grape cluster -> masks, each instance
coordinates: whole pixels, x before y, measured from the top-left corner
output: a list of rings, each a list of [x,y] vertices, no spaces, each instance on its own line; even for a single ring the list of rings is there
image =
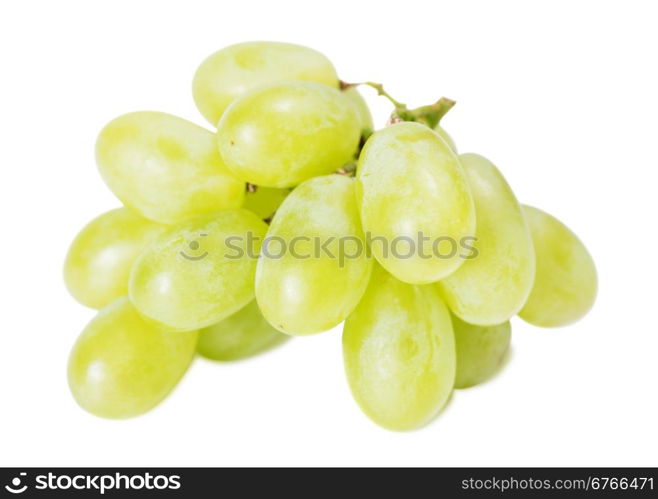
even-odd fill
[[[565,225],[547,213],[519,203],[500,171],[487,158],[474,154],[460,154],[439,121],[454,103],[447,98],[412,110],[389,95],[380,84],[365,82],[394,105],[389,124],[375,131],[369,109],[354,84],[341,83],[331,62],[317,51],[297,45],[269,42],[248,42],[224,48],[204,60],[193,79],[193,96],[200,112],[216,129],[215,133],[177,117],[159,112],[136,112],[117,117],[101,131],[96,144],[96,158],[103,180],[124,205],[91,221],[74,239],[65,263],[65,281],[72,295],[81,303],[100,310],[75,343],[68,364],[69,385],[77,402],[89,412],[107,418],[133,417],[152,409],[174,388],[197,354],[219,361],[240,359],[270,349],[288,338],[324,332],[344,322],[342,342],[347,379],[357,403],[374,422],[391,430],[411,430],[426,424],[442,409],[454,388],[464,388],[486,381],[498,368],[510,344],[510,319],[516,315],[542,328],[562,326],[580,319],[594,303],[597,284],[595,265],[583,244]]]

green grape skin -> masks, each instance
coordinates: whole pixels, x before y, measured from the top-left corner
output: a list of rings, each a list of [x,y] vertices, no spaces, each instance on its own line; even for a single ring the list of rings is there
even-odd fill
[[[343,333],[343,351],[346,374],[353,396],[365,414],[376,423],[385,428],[396,431],[412,430],[423,426],[433,419],[447,402],[454,386],[456,363],[455,343],[449,312],[434,286],[419,286],[401,282],[376,265],[370,283],[362,300],[345,322]]]
[[[85,226],[77,235],[69,248],[64,265],[64,277],[67,288],[73,297],[82,304],[95,309],[103,308],[119,298],[127,295],[130,271],[134,262],[141,252],[153,239],[164,231],[167,227],[143,218],[126,208],[118,208],[100,215]]]
[[[495,325],[503,323],[518,313],[525,303],[533,284],[535,272],[535,255],[530,231],[521,208],[512,190],[499,170],[487,159],[476,154],[468,153],[459,156],[475,202],[477,222],[473,258],[465,261],[461,267],[438,283],[441,293],[452,312],[466,322],[477,325]]]
[[[358,90],[354,85],[343,90],[343,94],[351,101],[358,115],[359,122],[362,135],[368,135],[374,131],[374,125],[372,115],[366,102]]]
[[[263,315],[276,328],[290,335],[308,335],[322,332],[332,328],[344,320],[358,303],[367,285],[373,262],[366,252],[354,192],[354,179],[339,175],[329,175],[308,180],[297,187],[286,199],[278,210],[270,226],[267,236],[273,242],[261,253],[256,274],[256,296]],[[284,240],[288,251],[282,252],[275,240]],[[319,246],[325,247],[331,255],[315,250]]]
[[[457,147],[453,139],[443,127],[439,124],[437,124],[434,129],[437,134],[445,141],[455,154],[459,153],[458,152]]]
[[[271,217],[291,191],[288,189],[282,189],[263,187],[259,187],[253,192],[247,192],[245,196],[243,207],[251,211],[257,215],[262,219],[267,219]]]
[[[509,321],[497,325],[487,326],[479,326],[466,323],[453,314],[452,321],[455,339],[457,360],[455,388],[462,389],[474,386],[484,382],[491,378],[498,370],[509,348],[511,336],[511,326]]]
[[[204,60],[197,70],[193,80],[193,96],[199,111],[215,127],[229,104],[238,97],[255,87],[286,81],[311,81],[338,88],[339,81],[334,67],[327,57],[315,50],[308,47],[287,43],[262,41],[241,43],[224,48],[214,53]]]
[[[597,294],[597,273],[593,259],[582,242],[568,227],[551,215],[531,206],[522,205],[530,228],[536,254],[536,274],[533,287],[525,304],[519,313],[520,318],[531,324],[542,327],[561,327],[577,321],[586,315],[593,305]]]
[[[416,284],[435,282],[457,270],[463,261],[461,247],[466,239],[474,236],[476,222],[474,204],[465,175],[456,155],[438,135],[426,126],[410,122],[402,122],[387,127],[374,133],[366,143],[359,159],[356,188],[364,231],[370,236],[372,252],[379,263],[401,281]],[[410,246],[395,244],[405,239],[414,241],[417,251],[409,251]],[[420,253],[419,234],[428,241],[423,243],[424,252]]]
[[[195,354],[198,332],[173,333],[162,330],[143,320],[126,297],[119,299],[100,311],[84,330],[74,345],[68,361],[68,380],[70,389],[77,403],[85,410],[99,417],[118,419],[138,416],[154,408],[174,389],[187,370]]]
[[[218,147],[225,163],[237,178],[259,186],[282,188],[294,186],[309,178],[334,172],[353,159],[360,139],[359,118],[351,102],[339,91],[322,84],[307,82],[291,82],[270,85],[253,90],[234,101],[224,114],[219,123],[217,133]]]
[[[253,356],[278,346],[290,337],[273,328],[265,319],[259,309],[256,301],[252,300],[249,304],[217,324],[204,329],[200,331],[197,350],[199,354],[208,359],[220,361],[231,361],[238,360]]]
[[[123,203],[146,218],[165,224],[174,224],[191,217],[228,209],[239,208],[243,202],[245,185],[233,176],[223,163],[217,150],[213,133],[185,120],[165,113],[142,111],[127,114],[114,119],[100,132],[96,145],[96,157],[100,173],[108,186]]]
[[[171,229],[152,242],[137,259],[132,270],[129,283],[129,293],[131,300],[141,314],[153,321],[175,330],[196,330],[215,324],[247,305],[254,297],[254,278],[258,253],[268,226],[254,214],[244,209],[230,210],[191,219]]]

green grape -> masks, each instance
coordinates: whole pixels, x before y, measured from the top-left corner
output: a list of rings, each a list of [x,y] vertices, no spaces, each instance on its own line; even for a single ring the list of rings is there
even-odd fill
[[[481,383],[489,379],[496,372],[509,348],[511,335],[511,328],[509,320],[499,325],[485,326],[479,326],[466,323],[453,314],[452,321],[455,339],[457,358],[455,388],[467,388]]]
[[[526,302],[519,315],[524,320],[534,325],[544,327],[557,327],[567,325],[580,319],[592,308],[597,292],[597,275],[595,265],[592,258],[579,238],[556,218],[536,208],[524,204],[523,208],[531,231],[536,255],[536,274],[534,285]]]
[[[258,252],[268,226],[254,214],[244,209],[225,211],[188,220],[157,238],[140,256],[135,263],[130,276],[129,288],[130,298],[140,313],[156,322],[177,330],[199,329],[219,322],[248,304],[254,297],[254,279]]]
[[[286,81],[312,81],[338,88],[338,79],[334,66],[324,55],[308,47],[286,43],[274,42],[247,42],[230,46],[217,51],[206,59],[197,70],[193,82],[193,93],[196,104],[200,112],[211,124],[215,126],[230,103],[248,90],[259,86]]]
[[[532,239],[521,208],[511,189],[498,169],[484,157],[471,153],[459,156],[474,199],[477,219],[476,240],[473,244],[474,249],[473,258],[466,260],[461,267],[438,283],[444,298],[452,312],[468,323],[479,325],[494,325],[503,323],[518,313],[529,295],[534,280],[535,260]]]
[[[322,84],[305,82],[275,84],[253,90],[233,102],[219,122],[217,134],[219,150],[226,164],[237,177],[247,182],[261,186],[282,188],[294,186],[309,178],[334,172],[353,159],[360,139],[359,118],[350,100],[339,91]]]
[[[343,93],[352,103],[359,117],[360,128],[363,134],[368,134],[374,131],[373,119],[369,108],[363,97],[359,92],[356,87],[352,86],[344,90]]]
[[[353,395],[363,411],[376,423],[388,429],[399,431],[415,429],[424,425],[434,418],[447,401],[452,391],[455,377],[456,361],[455,345],[450,316],[435,287],[411,285],[399,281],[376,265],[370,283],[362,300],[345,322],[343,334],[343,349],[346,374]]]
[[[67,287],[76,300],[85,305],[97,309],[105,306],[128,293],[128,281],[133,262],[150,241],[164,231],[166,227],[143,218],[124,208],[119,208],[100,215],[84,227],[76,237],[70,247],[64,264],[64,276]]]
[[[275,328],[292,335],[308,335],[328,330],[342,322],[357,304],[366,288],[373,261],[367,256],[354,193],[354,180],[337,174],[309,179],[299,186],[288,196],[275,215],[267,235],[269,243],[263,247],[256,274],[256,296],[263,315]],[[322,246],[326,251],[318,251]]]
[[[243,207],[251,211],[257,215],[262,219],[266,219],[272,216],[290,192],[290,189],[282,189],[263,187],[259,187],[253,192],[247,192],[245,196]]]
[[[392,125],[374,133],[367,142],[361,154],[357,171],[357,195],[360,203],[363,228],[368,234],[373,254],[382,266],[402,281],[421,284],[437,281],[455,271],[463,262],[463,247],[467,238],[473,237],[475,229],[475,208],[464,173],[456,155],[431,129],[417,123],[404,122]]]
[[[445,129],[439,124],[437,124],[434,129],[437,134],[447,143],[454,153],[458,152],[455,142]]]
[[[217,324],[204,329],[200,332],[197,350],[203,356],[212,360],[229,361],[241,359],[252,356],[270,349],[284,342],[289,336],[283,334],[271,326],[262,315],[255,300],[252,300],[249,304]]]
[[[112,121],[101,131],[96,144],[96,155],[100,172],[108,186],[123,203],[147,218],[162,223],[176,223],[190,217],[240,207],[243,201],[245,187],[243,182],[236,179],[223,164],[212,133],[194,124],[177,117],[163,113],[146,111],[132,113],[121,116]]]
[[[87,326],[78,339],[71,352],[68,364],[68,382],[73,395],[80,406],[92,414],[107,418],[129,418],[145,413],[161,402],[174,388],[187,370],[194,356],[198,336],[197,332],[174,333],[163,331],[144,321],[126,298],[121,298],[102,310]]]

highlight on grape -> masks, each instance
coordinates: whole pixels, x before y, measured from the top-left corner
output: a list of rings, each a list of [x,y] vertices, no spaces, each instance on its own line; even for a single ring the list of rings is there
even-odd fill
[[[104,418],[131,418],[149,412],[170,394],[198,356],[218,362],[230,362],[266,352],[294,337],[318,334],[341,325],[345,374],[355,401],[371,420],[388,430],[405,431],[425,426],[441,412],[454,389],[463,389],[486,382],[500,370],[511,344],[511,321],[516,316],[537,327],[560,327],[581,320],[595,303],[598,277],[592,257],[580,239],[555,216],[520,202],[498,167],[482,155],[460,152],[441,121],[456,103],[446,97],[413,109],[394,97],[379,82],[344,82],[328,57],[308,47],[282,42],[246,42],[222,48],[202,62],[192,79],[193,100],[210,129],[162,112],[141,111],[120,115],[101,129],[96,144],[96,160],[101,177],[123,206],[92,219],[73,240],[64,264],[64,280],[74,299],[98,311],[74,344],[68,361],[68,382],[75,400],[84,410]],[[391,104],[390,120],[377,127],[361,93],[373,90]]]

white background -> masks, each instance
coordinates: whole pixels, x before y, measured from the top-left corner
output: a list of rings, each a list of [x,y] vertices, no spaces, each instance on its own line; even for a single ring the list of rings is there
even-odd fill
[[[338,2],[240,1],[114,2],[3,2],[0,11],[0,197],[2,222],[0,252],[0,465],[349,465],[658,465],[657,397],[658,361],[656,223],[658,80],[656,65],[657,34],[655,2],[601,2]],[[69,241],[90,218],[118,205],[97,174],[93,152],[95,137],[105,122],[122,113],[142,109],[163,110],[205,125],[191,98],[192,73],[203,58],[225,45],[253,39],[290,41],[314,47],[330,57],[344,80],[380,80],[399,99],[418,106],[445,94],[459,102],[443,122],[463,152],[474,151],[489,157],[502,169],[521,200],[547,210],[566,222],[590,248],[599,269],[600,289],[596,306],[586,319],[565,329],[541,330],[514,320],[512,357],[503,372],[485,385],[456,393],[444,413],[428,428],[401,435],[380,429],[363,416],[351,398],[343,373],[339,330],[295,341],[258,358],[225,366],[198,360],[173,395],[153,412],[131,421],[107,421],[90,416],[76,406],[67,388],[65,371],[69,348],[93,313],[70,299],[62,283],[61,266]],[[368,93],[378,122],[385,122],[387,103]]]

